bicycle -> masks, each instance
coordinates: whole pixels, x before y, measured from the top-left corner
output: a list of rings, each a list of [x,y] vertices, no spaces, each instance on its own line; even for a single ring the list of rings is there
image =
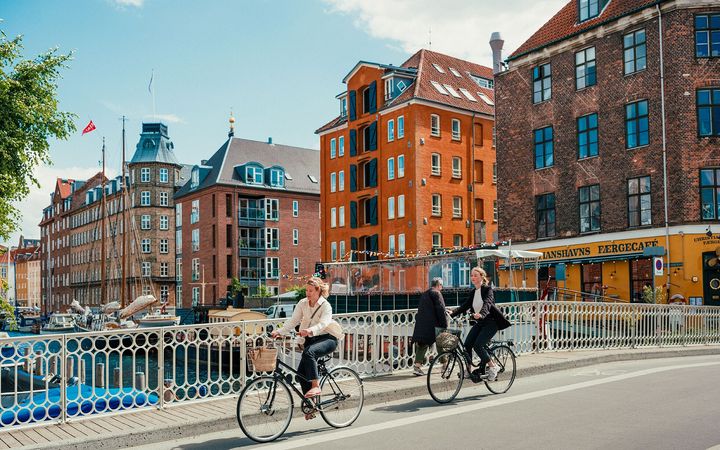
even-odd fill
[[[483,381],[490,392],[500,394],[507,392],[513,384],[516,374],[516,357],[512,349],[513,341],[497,341],[493,340],[485,346],[492,360],[500,369],[495,380],[491,381],[484,375],[480,374],[479,364],[473,364],[472,358],[465,350],[460,342],[451,350],[439,353],[433,360],[427,374],[427,387],[432,398],[437,402],[443,404],[453,401],[457,396],[464,381],[466,371],[471,374],[471,380],[476,383]],[[479,368],[472,370],[473,367]]]
[[[294,369],[277,358],[275,367],[271,375],[260,376],[251,381],[241,392],[237,405],[237,419],[240,427],[246,436],[254,441],[262,443],[272,441],[280,437],[287,429],[292,418],[294,403],[291,389],[301,398],[301,411],[307,415],[319,412],[326,423],[335,428],[349,427],[359,416],[364,403],[364,390],[362,381],[355,371],[346,367],[338,367],[328,370],[326,364],[332,357],[328,355],[318,359],[318,373],[321,377],[320,382],[321,394],[313,398],[305,398],[301,391],[292,383],[292,375],[309,381]]]

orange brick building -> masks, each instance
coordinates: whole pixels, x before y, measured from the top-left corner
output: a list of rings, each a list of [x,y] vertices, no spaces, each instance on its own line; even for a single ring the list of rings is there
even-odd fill
[[[340,115],[316,131],[320,136],[321,157],[322,259],[326,261],[348,260],[351,254],[358,260],[425,253],[435,248],[461,247],[497,240],[495,166],[495,151],[493,139],[494,111],[493,74],[490,68],[427,50],[420,50],[400,66],[396,66],[360,61],[343,80],[348,89],[337,96],[340,103]]]

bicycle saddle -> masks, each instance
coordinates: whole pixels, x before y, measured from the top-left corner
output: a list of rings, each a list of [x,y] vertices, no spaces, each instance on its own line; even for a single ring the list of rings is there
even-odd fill
[[[330,361],[333,358],[329,355],[328,355],[318,358],[317,362],[319,365],[323,365]]]

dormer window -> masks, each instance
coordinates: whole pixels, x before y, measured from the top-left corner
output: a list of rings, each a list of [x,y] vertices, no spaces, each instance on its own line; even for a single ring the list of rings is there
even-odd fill
[[[579,22],[581,22],[597,17],[610,0],[579,0],[578,4],[579,10]]]
[[[384,98],[386,102],[387,101],[391,100],[393,97],[393,78],[391,77],[385,80]]]
[[[251,184],[264,184],[263,169],[256,166],[247,166],[246,169],[245,179],[246,183]]]
[[[270,169],[270,185],[274,187],[283,187],[284,183],[284,177],[282,169],[272,168],[274,169]]]
[[[340,99],[341,107],[340,115],[343,119],[344,118],[347,116],[347,98],[348,97],[344,96]]]
[[[191,186],[190,184],[191,189],[197,188],[199,184],[199,171],[198,167],[194,167],[191,172]]]

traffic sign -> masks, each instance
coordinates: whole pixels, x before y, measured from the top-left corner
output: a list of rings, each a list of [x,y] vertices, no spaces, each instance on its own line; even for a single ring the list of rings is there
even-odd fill
[[[654,257],[653,259],[654,275],[657,276],[662,276],[664,273],[664,266],[663,259],[660,257]]]

